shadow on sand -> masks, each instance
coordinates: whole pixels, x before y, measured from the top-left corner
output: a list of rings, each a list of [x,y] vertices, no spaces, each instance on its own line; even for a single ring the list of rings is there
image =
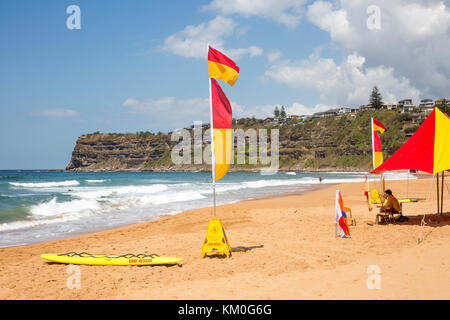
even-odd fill
[[[438,227],[440,227],[450,225],[450,212],[445,212],[440,218],[440,222],[438,225],[438,218],[437,214],[426,214],[425,217],[424,221],[427,226]],[[396,221],[395,224],[404,225],[417,225],[421,226],[424,215],[417,215],[415,216],[404,216],[408,218],[408,221],[400,222]]]
[[[233,247],[231,248],[232,253],[239,252],[245,252],[249,251],[253,249],[259,248],[263,248],[265,246],[263,245],[259,245],[257,246],[241,246]],[[216,253],[218,254],[212,254],[206,255],[203,257],[207,258],[224,259],[228,258],[225,255],[221,253]]]

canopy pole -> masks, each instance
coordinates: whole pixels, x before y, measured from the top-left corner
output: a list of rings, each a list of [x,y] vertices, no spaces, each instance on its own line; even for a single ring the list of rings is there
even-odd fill
[[[210,101],[210,109],[211,118],[210,123],[211,145],[211,174],[212,182],[213,204],[213,209],[214,219],[216,219],[216,205],[215,174],[215,152],[214,137],[213,116],[212,102],[211,83],[211,78],[209,78]]]
[[[440,214],[438,218],[438,222],[440,225],[440,217],[442,216],[443,210],[443,202],[444,186],[444,171],[442,172],[441,183],[441,199]]]
[[[437,190],[437,211],[438,225],[440,222],[439,209],[440,209],[439,192],[439,173],[436,174]]]
[[[211,148],[211,172],[212,182],[213,204],[213,208],[214,220],[216,217],[216,202],[215,181],[215,155],[214,136],[213,115],[212,91],[211,77],[210,79],[208,75],[209,82],[209,86],[210,108],[210,126]],[[207,47],[208,53],[209,51],[209,44],[208,42]]]
[[[408,193],[409,187],[408,189],[409,183],[409,179],[410,169],[408,169],[407,176],[406,192],[406,198],[409,199],[409,195]]]

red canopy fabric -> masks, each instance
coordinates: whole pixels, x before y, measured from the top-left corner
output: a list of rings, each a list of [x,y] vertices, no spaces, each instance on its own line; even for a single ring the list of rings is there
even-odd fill
[[[389,158],[370,173],[381,173],[385,171],[396,170],[418,170],[434,174],[435,173],[450,169],[450,118],[442,113],[438,108],[435,108],[423,123],[411,137]]]

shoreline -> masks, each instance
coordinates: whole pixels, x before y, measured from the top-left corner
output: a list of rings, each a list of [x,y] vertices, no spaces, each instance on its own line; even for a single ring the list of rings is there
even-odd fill
[[[86,169],[74,168],[76,169],[52,170],[47,169],[44,171],[53,172],[53,171],[60,172],[72,172],[77,173],[92,172],[96,173],[103,172],[184,172],[211,172],[210,168],[188,168],[184,170],[180,168],[171,168],[149,169],[142,168],[134,169],[124,169],[126,168],[116,169],[109,168],[107,169]],[[321,169],[312,169],[304,168],[306,169],[290,168],[278,168],[276,172],[299,172],[303,173],[307,172],[316,173],[331,173],[335,172],[344,173],[362,173],[368,172],[369,168],[334,168],[329,167]],[[267,167],[259,167],[257,168],[253,168],[245,169],[241,168],[237,169],[230,169],[229,172],[260,172]],[[41,170],[40,168],[35,170]]]
[[[444,198],[444,215],[441,219],[441,224],[437,229],[432,214],[426,217],[427,225],[421,229],[420,222],[423,213],[432,213],[436,200],[431,196],[421,203],[404,205],[405,215],[410,217],[409,222],[385,225],[368,225],[374,218],[374,212],[369,212],[363,196],[364,183],[354,182],[328,186],[300,195],[254,199],[218,206],[217,216],[222,222],[232,247],[255,247],[247,252],[234,252],[229,260],[211,256],[200,260],[200,253],[208,222],[212,218],[211,207],[191,210],[153,220],[68,238],[0,249],[0,299],[450,299],[450,257],[445,249],[450,238],[450,197]],[[45,253],[62,253],[71,251],[108,254],[149,253],[183,258],[184,262],[177,267],[158,266],[150,267],[79,266],[81,275],[81,289],[73,290],[67,289],[67,265],[46,263],[39,255]],[[350,227],[351,239],[334,238],[334,200],[336,188],[341,191],[345,205],[351,208],[358,225]],[[381,268],[382,290],[370,290],[366,287],[367,269],[369,265],[377,265]],[[416,196],[426,194],[433,179],[409,180],[409,190]],[[397,196],[402,197],[405,179],[386,182]],[[417,245],[418,236],[423,228],[425,241]]]
[[[142,223],[146,223],[158,220],[165,217],[175,216],[179,214],[187,211],[203,209],[208,209],[208,208],[212,210],[212,206],[205,207],[201,207],[175,213],[172,214],[163,212],[159,213],[157,217],[153,219],[139,222],[133,222],[115,226],[93,230],[83,231],[77,232],[61,238],[38,241],[32,242],[30,243],[7,246],[0,247],[0,249],[4,249],[25,246],[42,243],[80,237],[89,235],[104,231],[113,230],[118,229],[124,227],[129,227],[138,224]],[[325,182],[320,184],[310,184],[306,190],[285,192],[271,194],[267,195],[263,195],[259,197],[239,200],[232,202],[219,205],[216,207],[218,208],[225,205],[236,204],[247,201],[251,201],[269,199],[281,198],[291,196],[307,194],[307,193],[326,188],[337,184],[332,182],[328,183]]]

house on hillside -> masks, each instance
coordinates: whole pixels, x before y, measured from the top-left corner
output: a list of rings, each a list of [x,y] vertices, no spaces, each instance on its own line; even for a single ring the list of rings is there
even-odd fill
[[[433,100],[431,99],[422,99],[420,102],[419,107],[433,107],[434,105]]]
[[[287,123],[288,121],[299,120],[299,115],[288,115],[286,119]]]
[[[430,115],[425,112],[418,112],[420,113],[416,113],[412,114],[412,123],[416,124],[420,124]]]
[[[359,108],[360,112],[361,111],[376,110],[375,109],[372,105],[368,104],[369,105],[361,105]]]
[[[338,113],[339,109],[329,109],[329,110],[322,112],[318,112],[313,114],[312,116],[313,120],[315,118],[322,118],[332,116],[336,116]]]
[[[395,102],[389,102],[383,101],[382,104],[381,108],[387,110],[395,110],[397,107],[397,103]]]
[[[339,108],[338,109],[338,114],[347,114],[356,112],[357,109],[346,107],[341,107]]]
[[[419,113],[423,113],[427,115],[431,113],[432,112],[434,108],[434,104],[432,99],[422,99],[418,107],[419,111]]]
[[[435,101],[435,107],[450,107],[450,100],[445,98],[442,98]]]
[[[399,101],[397,107],[400,111],[402,113],[410,113],[414,112],[415,108],[416,108],[414,104],[413,106],[412,99],[405,99]]]

